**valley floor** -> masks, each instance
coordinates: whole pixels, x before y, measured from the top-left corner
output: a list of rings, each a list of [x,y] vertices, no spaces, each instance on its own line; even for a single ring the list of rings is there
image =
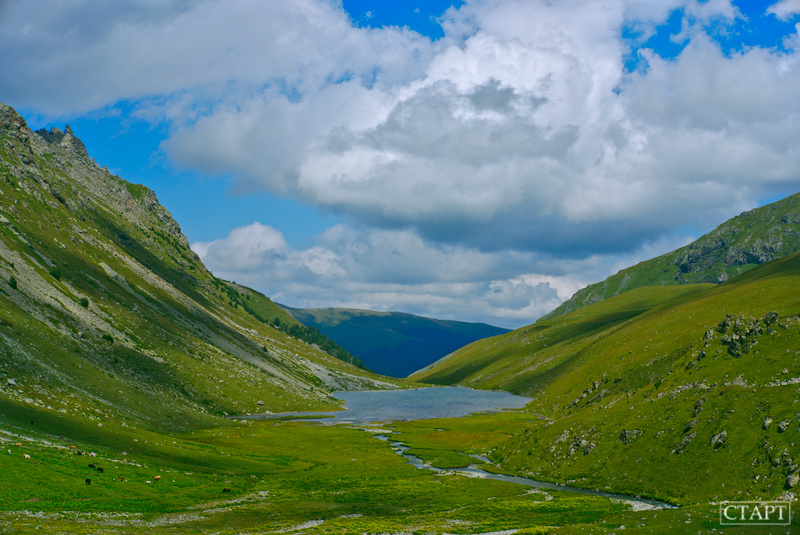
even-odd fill
[[[101,533],[105,534],[182,533],[254,534],[259,533],[437,533],[467,534],[490,533],[624,533],[788,533],[799,526],[769,528],[720,527],[717,505],[703,504],[670,509],[634,511],[626,504],[604,498],[559,491],[536,491],[516,484],[437,473],[414,468],[392,450],[388,443],[374,438],[375,430],[282,421],[221,422],[219,426],[172,434],[156,433],[123,425],[98,427],[96,423],[65,418],[61,431],[41,419],[45,415],[23,412],[21,406],[5,403],[0,406],[0,469],[5,483],[0,488],[0,533]],[[488,453],[509,438],[512,430],[535,417],[523,412],[473,416],[468,418],[391,423],[392,439],[408,444],[414,454],[441,468],[460,467],[477,461],[466,455]]]

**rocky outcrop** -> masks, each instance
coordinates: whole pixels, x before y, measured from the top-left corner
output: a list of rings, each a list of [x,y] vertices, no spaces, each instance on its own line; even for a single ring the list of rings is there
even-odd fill
[[[711,441],[711,446],[715,451],[721,447],[725,444],[727,437],[727,432],[723,430],[723,431],[719,433],[712,436]]]
[[[694,439],[697,433],[693,431],[689,434],[684,436],[682,440],[676,447],[671,453],[677,454],[681,454],[685,449]]]
[[[644,433],[642,431],[637,429],[631,430],[621,430],[618,440],[626,445],[629,445],[637,438]]]

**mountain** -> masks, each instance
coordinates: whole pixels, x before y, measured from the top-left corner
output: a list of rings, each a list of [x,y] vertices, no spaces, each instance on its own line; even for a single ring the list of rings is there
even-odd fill
[[[682,503],[726,499],[793,499],[800,476],[796,438],[798,429],[797,387],[800,373],[800,252],[761,264],[724,283],[640,287],[495,338],[478,341],[411,375],[410,379],[431,383],[506,390],[535,398],[527,408],[540,416],[488,456],[504,471],[591,488],[610,489]]]
[[[754,267],[772,259],[784,257],[800,250],[800,192],[777,202],[740,214],[688,245],[674,251],[623,270],[601,282],[586,286],[545,317],[550,318],[561,316],[587,305],[642,286],[677,285],[692,283],[722,283]]]
[[[224,414],[339,407],[328,395],[331,390],[394,387],[383,379],[355,367],[319,349],[319,339],[301,340],[313,334],[259,292],[214,277],[191,249],[179,226],[149,188],[128,182],[98,167],[70,128],[33,132],[12,108],[0,104],[0,388],[0,403],[37,407],[55,414],[80,415],[101,422],[113,415],[145,426],[181,428]]]
[[[315,328],[361,359],[367,368],[388,376],[403,377],[474,341],[508,332],[508,330],[481,323],[471,323],[434,319],[398,312],[378,312],[362,310],[333,308],[315,309],[296,309],[284,307],[292,316],[305,325]]]

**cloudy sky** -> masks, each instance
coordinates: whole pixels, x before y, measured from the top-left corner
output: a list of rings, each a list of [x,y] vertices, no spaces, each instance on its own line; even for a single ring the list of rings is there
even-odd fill
[[[197,252],[216,275],[255,287],[280,303],[298,307],[337,306],[397,311],[511,327],[529,324],[581,288],[631,264],[679,247],[739,213],[800,190],[800,0],[771,2],[715,0],[425,0],[206,0],[184,1],[0,0],[0,100],[18,109],[34,128],[70,125],[96,159],[127,180],[148,185],[179,222]]]

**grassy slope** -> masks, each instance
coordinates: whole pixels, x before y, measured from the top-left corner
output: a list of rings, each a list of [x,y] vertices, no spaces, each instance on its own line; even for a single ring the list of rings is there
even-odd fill
[[[745,212],[721,225],[714,230],[688,245],[666,254],[625,269],[603,281],[587,286],[546,316],[550,318],[561,316],[585,306],[639,287],[663,285],[678,285],[690,283],[716,283],[733,278],[768,260],[787,256],[800,250],[800,192],[766,206]]]
[[[579,485],[645,494],[681,503],[720,499],[774,498],[785,491],[785,477],[797,469],[798,396],[795,381],[800,382],[800,253],[760,266],[726,284],[705,289],[697,286],[642,288],[584,308],[562,318],[543,320],[532,326],[466,348],[446,358],[432,369],[411,377],[438,383],[456,383],[485,388],[501,388],[534,396],[530,409],[546,418],[522,428],[491,455],[505,469],[555,481],[573,481]],[[730,351],[719,328],[728,313],[745,317],[741,324],[751,324],[750,316],[759,319],[763,334],[736,335],[757,343],[746,353]],[[712,436],[727,433],[723,447],[711,448]],[[780,314],[774,324],[764,319],[771,310]],[[766,416],[775,420],[766,430],[761,427]],[[786,431],[778,432],[779,422],[786,424]],[[469,367],[477,354],[480,365]]]
[[[482,324],[433,319],[402,313],[330,308],[320,309],[288,309],[292,315],[306,325],[315,327],[345,348],[362,359],[368,368],[390,376],[403,377],[449,353],[476,340],[509,332],[505,329]]]
[[[192,252],[178,226],[146,187],[128,183],[95,166],[77,139],[64,136],[62,142],[47,143],[28,130],[20,117],[3,107],[0,117],[4,130],[0,131],[0,376],[0,402],[19,402],[63,413],[90,417],[100,423],[118,418],[156,428],[184,428],[204,424],[225,413],[335,408],[340,404],[328,398],[329,390],[379,386],[383,380],[345,363],[257,319],[246,309],[257,310],[262,319],[296,323],[286,312],[257,292],[215,278]]]
[[[589,347],[598,339],[617,329],[621,325],[651,309],[671,300],[684,298],[714,286],[711,285],[686,285],[688,286],[639,288],[617,297],[587,307],[566,317],[552,320],[541,320],[537,323],[500,336],[478,341],[451,354],[430,366],[410,375],[410,379],[436,384],[461,384],[482,388],[504,389],[514,393],[527,395],[536,390],[555,373],[566,366],[566,362],[581,356],[581,351]]]

